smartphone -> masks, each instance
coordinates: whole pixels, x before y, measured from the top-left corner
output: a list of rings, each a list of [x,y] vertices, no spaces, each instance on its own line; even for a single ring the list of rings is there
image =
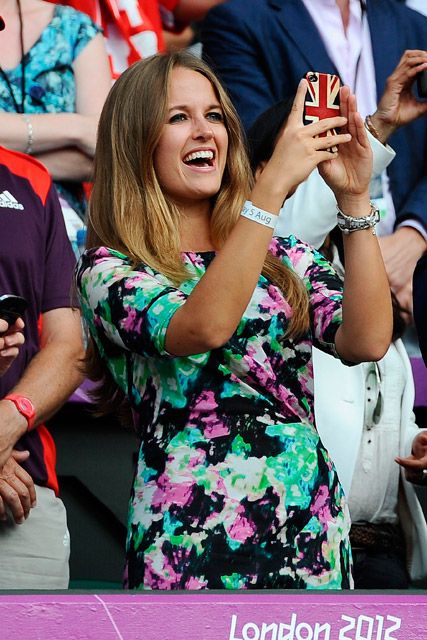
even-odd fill
[[[340,103],[339,99],[340,91],[340,80],[337,75],[310,71],[304,76],[308,83],[308,87],[304,104],[304,113],[303,120],[305,125],[310,124],[326,118],[340,116]],[[331,131],[320,134],[322,138],[328,134],[337,135],[337,129],[331,129]],[[333,146],[328,151],[335,152],[337,147]]]
[[[21,317],[28,306],[27,300],[20,296],[9,294],[4,295],[0,296],[0,317],[8,322],[8,324],[12,324],[16,321],[18,317]]]
[[[426,98],[427,96],[427,70],[425,70],[417,74],[417,86],[418,96],[421,98]]]

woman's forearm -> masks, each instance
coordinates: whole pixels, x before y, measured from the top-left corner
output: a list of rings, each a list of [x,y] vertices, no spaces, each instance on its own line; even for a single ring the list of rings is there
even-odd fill
[[[189,355],[204,352],[222,346],[233,334],[252,295],[258,280],[272,236],[273,229],[249,220],[241,218],[237,223],[224,246],[219,252],[198,284],[194,289],[185,303],[174,315],[168,327],[166,338],[166,347],[169,352],[179,356]],[[263,208],[263,202],[259,199],[256,203]],[[276,215],[280,205],[276,205]]]
[[[354,362],[378,360],[384,355],[391,341],[392,329],[392,313],[390,289],[377,238],[372,232],[371,228],[359,230],[343,236],[345,256],[345,270],[343,308],[343,322],[336,335],[336,349],[343,359]],[[344,214],[358,216],[367,215],[370,207],[368,197],[363,200],[346,200],[338,203]]]
[[[98,116],[73,113],[31,114],[19,114],[2,112],[0,116],[0,138],[4,146],[23,152],[30,152],[34,154],[75,146],[92,156],[95,148]]]

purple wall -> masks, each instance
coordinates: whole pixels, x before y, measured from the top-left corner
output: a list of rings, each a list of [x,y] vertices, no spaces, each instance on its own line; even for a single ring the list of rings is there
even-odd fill
[[[427,640],[427,596],[424,592],[398,595],[369,594],[364,596],[354,592],[338,595],[273,592],[172,594],[171,593],[142,594],[32,595],[0,595],[0,640],[243,640]]]

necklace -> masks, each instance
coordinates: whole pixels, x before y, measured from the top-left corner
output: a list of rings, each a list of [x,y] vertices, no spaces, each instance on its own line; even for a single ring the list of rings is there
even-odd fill
[[[20,63],[21,71],[21,102],[18,104],[12,85],[5,71],[4,71],[0,65],[0,74],[6,85],[13,102],[16,113],[24,113],[24,106],[26,94],[25,85],[25,69],[26,63],[24,54],[23,31],[23,20],[20,0],[16,0],[17,4],[20,28],[20,37],[21,59]]]

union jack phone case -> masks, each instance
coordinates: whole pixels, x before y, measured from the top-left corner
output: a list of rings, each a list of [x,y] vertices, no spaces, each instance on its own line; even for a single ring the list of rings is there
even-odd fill
[[[326,118],[340,116],[340,105],[339,100],[340,80],[337,75],[310,71],[306,74],[305,78],[308,84],[308,88],[305,100],[304,109],[304,124],[310,124]],[[338,131],[332,128],[329,133],[337,135]],[[334,146],[329,149],[332,152],[338,148]],[[324,133],[319,136],[324,137],[328,133]]]

